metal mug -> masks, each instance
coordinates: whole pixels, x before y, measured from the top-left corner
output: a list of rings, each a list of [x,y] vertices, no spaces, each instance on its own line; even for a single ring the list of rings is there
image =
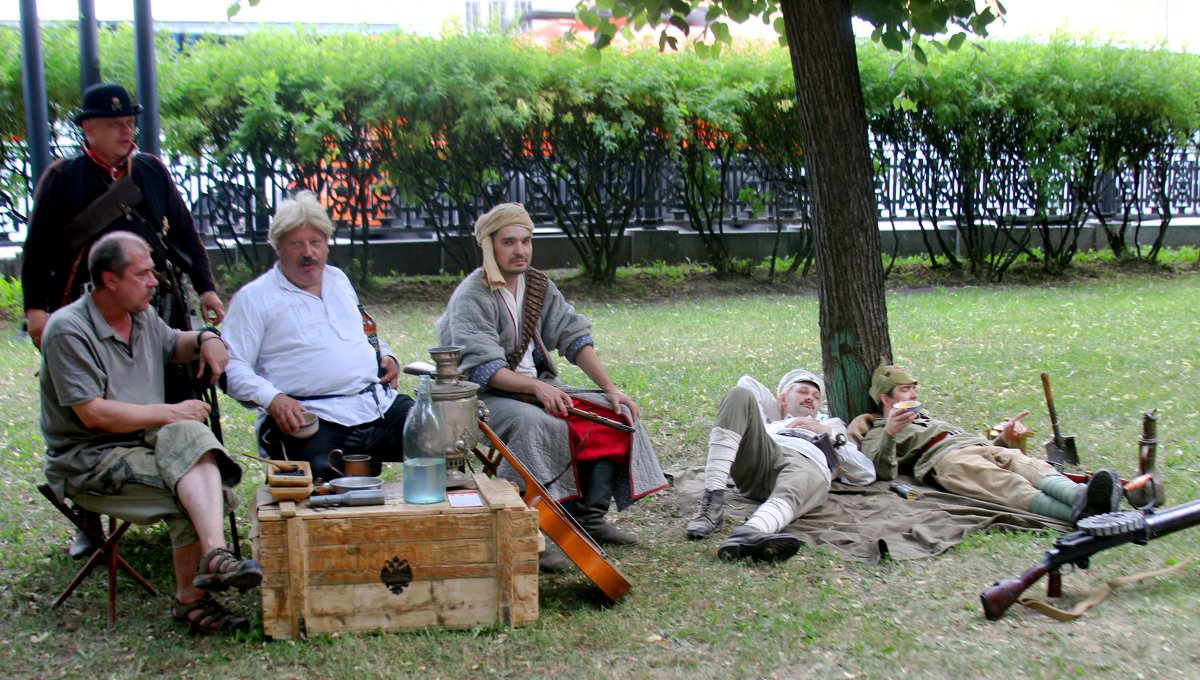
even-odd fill
[[[341,449],[332,449],[327,458],[328,467],[343,477],[357,477],[372,476],[371,456],[364,454],[344,454]],[[340,457],[344,470],[338,468],[334,462],[335,457]]]

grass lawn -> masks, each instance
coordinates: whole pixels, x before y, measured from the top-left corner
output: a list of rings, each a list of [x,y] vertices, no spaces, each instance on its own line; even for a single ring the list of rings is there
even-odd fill
[[[831,678],[890,677],[1200,677],[1200,565],[1119,591],[1076,623],[1062,624],[1016,606],[1002,622],[986,622],[977,604],[980,589],[1031,567],[1054,539],[1050,534],[980,534],[937,559],[869,565],[841,562],[822,550],[807,550],[780,566],[750,566],[716,561],[717,539],[696,543],[683,540],[682,527],[694,509],[667,490],[639,502],[618,520],[642,536],[643,547],[609,551],[635,587],[619,606],[601,607],[580,572],[541,577],[540,620],[525,628],[320,637],[306,642],[265,642],[260,635],[191,638],[167,617],[168,598],[150,599],[123,579],[115,631],[105,629],[104,579],[94,575],[56,612],[48,607],[77,568],[64,554],[71,531],[37,492],[43,452],[38,421],[37,352],[7,323],[0,330],[0,416],[4,462],[0,469],[0,646],[4,675],[19,677],[131,676],[296,678],[317,677],[798,677]],[[1170,505],[1200,497],[1200,277],[1132,275],[1097,282],[893,291],[888,297],[895,359],[916,372],[922,402],[936,415],[977,430],[1028,407],[1034,445],[1050,436],[1038,373],[1050,371],[1064,433],[1077,435],[1081,456],[1088,467],[1111,466],[1127,477],[1133,474],[1142,411],[1159,409],[1159,458]],[[689,292],[652,296],[653,301],[578,304],[594,323],[599,350],[618,385],[638,399],[663,466],[701,463],[716,403],[741,374],[752,374],[772,386],[783,371],[796,365],[819,369],[817,305],[811,292],[772,292],[714,297]],[[1090,570],[1065,574],[1064,593],[1077,599],[1110,577],[1162,566],[1198,552],[1199,527],[1141,546],[1126,546],[1094,557]],[[441,306],[432,302],[398,302],[373,307],[382,335],[401,357],[426,359]],[[127,535],[124,555],[162,590],[171,592],[166,530],[140,528]],[[223,422],[229,446],[249,449],[253,414],[225,401]],[[258,615],[257,590],[232,599],[239,611]],[[584,385],[582,373],[571,368],[566,381]]]

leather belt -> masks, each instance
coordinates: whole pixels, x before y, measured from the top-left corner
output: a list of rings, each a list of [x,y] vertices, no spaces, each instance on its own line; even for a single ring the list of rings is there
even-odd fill
[[[924,456],[928,451],[952,434],[951,432],[944,432],[937,435],[920,448],[918,452],[918,457]]]

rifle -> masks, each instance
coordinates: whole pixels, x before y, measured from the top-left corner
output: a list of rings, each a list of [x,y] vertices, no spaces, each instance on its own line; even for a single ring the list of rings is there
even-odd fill
[[[637,430],[628,424],[593,413],[576,407],[567,407],[567,412],[578,417],[628,433],[632,433]],[[425,375],[434,376],[436,368],[427,362],[415,361],[407,364],[401,369],[404,373],[412,375]],[[521,401],[540,407],[541,403],[535,396],[508,392],[492,389],[491,394]]]
[[[1050,576],[1047,588],[1047,597],[1061,597],[1061,567],[1072,564],[1086,570],[1093,554],[1128,543],[1144,545],[1149,541],[1200,524],[1200,499],[1188,503],[1168,508],[1154,514],[1145,515],[1130,511],[1104,514],[1081,520],[1080,524],[1086,528],[1060,536],[1040,562],[1016,578],[999,581],[981,593],[980,600],[987,620],[999,620],[1011,605],[1021,600],[1021,594],[1048,572]]]

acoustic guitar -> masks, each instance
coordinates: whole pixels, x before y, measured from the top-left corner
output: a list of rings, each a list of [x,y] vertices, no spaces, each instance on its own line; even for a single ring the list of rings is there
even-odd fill
[[[492,448],[503,460],[508,462],[523,480],[525,487],[523,499],[528,507],[536,509],[539,515],[539,528],[557,544],[571,561],[575,563],[592,582],[614,603],[623,598],[632,585],[626,576],[606,557],[605,553],[533,476],[481,418],[478,423],[480,430],[488,440]],[[486,466],[494,471],[500,460],[490,459],[477,451]]]

